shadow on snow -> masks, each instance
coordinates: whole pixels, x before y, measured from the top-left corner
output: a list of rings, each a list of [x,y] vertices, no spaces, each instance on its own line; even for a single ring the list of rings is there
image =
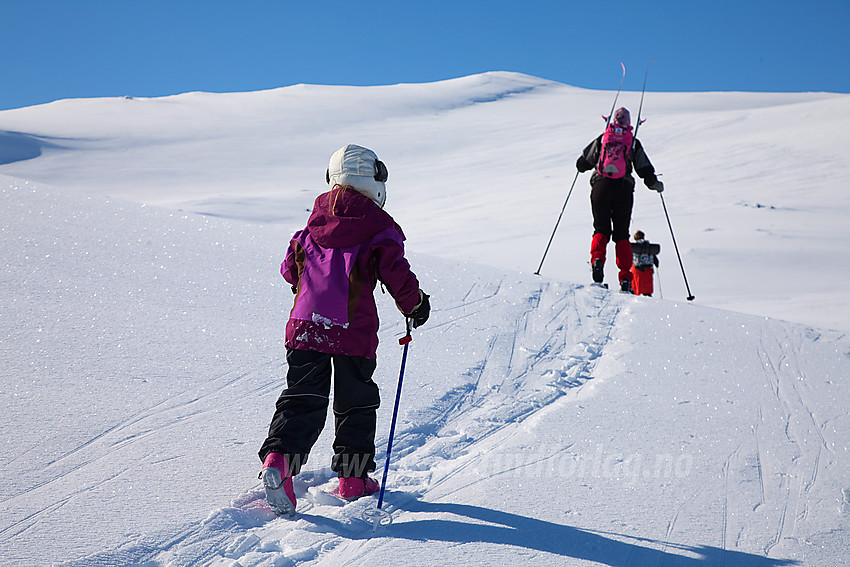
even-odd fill
[[[704,545],[691,546],[611,533],[606,534],[472,505],[410,501],[396,507],[400,510],[413,513],[448,514],[476,521],[474,523],[449,519],[413,520],[379,528],[378,535],[383,531],[387,536],[415,541],[439,541],[459,544],[480,542],[511,546],[618,567],[654,564],[701,567],[713,565],[756,567],[774,567],[801,564],[795,560],[775,559],[753,554]],[[319,523],[327,525],[339,523],[324,517]],[[339,530],[332,528],[336,533],[351,533],[340,524]]]

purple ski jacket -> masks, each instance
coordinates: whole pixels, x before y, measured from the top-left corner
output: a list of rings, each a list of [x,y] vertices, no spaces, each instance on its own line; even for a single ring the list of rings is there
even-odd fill
[[[284,262],[281,266],[281,275],[296,288],[295,300],[286,328],[286,347],[376,359],[379,321],[373,294],[378,280],[382,281],[402,313],[409,314],[420,302],[418,281],[404,256],[404,235],[391,216],[368,198],[353,189],[337,186],[317,198],[306,228],[293,234]]]

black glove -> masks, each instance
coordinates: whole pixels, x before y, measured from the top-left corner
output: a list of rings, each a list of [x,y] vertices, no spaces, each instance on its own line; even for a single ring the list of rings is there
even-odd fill
[[[428,320],[430,313],[430,307],[429,296],[421,290],[419,290],[420,296],[420,302],[411,313],[407,314],[407,317],[411,319],[411,325],[413,329],[415,329],[422,325]]]
[[[656,180],[653,184],[649,186],[649,189],[657,191],[659,193],[663,192],[664,188],[663,184],[660,180]]]
[[[583,155],[577,159],[576,166],[577,170],[581,173],[589,170],[593,168],[593,164],[591,164],[585,159]]]
[[[294,285],[292,285],[291,288],[291,290],[293,294],[297,294],[297,287]]]

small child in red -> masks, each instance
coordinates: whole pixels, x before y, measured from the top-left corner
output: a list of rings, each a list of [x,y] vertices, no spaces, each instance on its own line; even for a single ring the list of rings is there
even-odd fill
[[[648,242],[643,232],[639,230],[634,234],[634,242],[631,244],[633,257],[632,276],[633,274],[633,292],[637,295],[651,296],[653,292],[653,278],[654,270],[653,266],[657,267],[659,263],[657,256],[660,252],[660,245]]]

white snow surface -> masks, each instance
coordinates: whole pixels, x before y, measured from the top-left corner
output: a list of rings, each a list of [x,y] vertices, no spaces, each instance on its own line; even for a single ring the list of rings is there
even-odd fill
[[[0,402],[0,554],[4,565],[276,567],[294,565],[735,565],[846,565],[850,556],[850,302],[847,298],[850,155],[843,131],[850,115],[850,97],[836,94],[647,93],[639,136],[666,186],[664,197],[694,301],[688,295],[660,198],[638,184],[632,226],[662,245],[660,293],[649,299],[588,286],[591,224],[586,173],[578,178],[540,275],[534,275],[571,184],[579,151],[600,131],[614,93],[584,90],[516,73],[487,73],[439,83],[367,87],[296,86],[260,92],[229,94],[190,93],[166,98],[68,100],[0,113],[0,250],[2,254]],[[324,493],[334,487],[330,423],[295,483],[299,509],[295,520],[276,518],[264,503],[257,454],[286,375],[283,329],[293,300],[278,271],[291,233],[304,225],[331,153],[348,142],[373,148],[389,168],[387,209],[406,231],[408,258],[433,303],[432,317],[410,344],[384,507],[393,523],[375,527],[362,519],[377,497],[344,504]],[[401,356],[402,320],[389,296],[376,292],[382,319],[376,378],[384,396],[378,424],[378,478],[383,467]],[[619,99],[636,116],[640,93],[624,92]]]

